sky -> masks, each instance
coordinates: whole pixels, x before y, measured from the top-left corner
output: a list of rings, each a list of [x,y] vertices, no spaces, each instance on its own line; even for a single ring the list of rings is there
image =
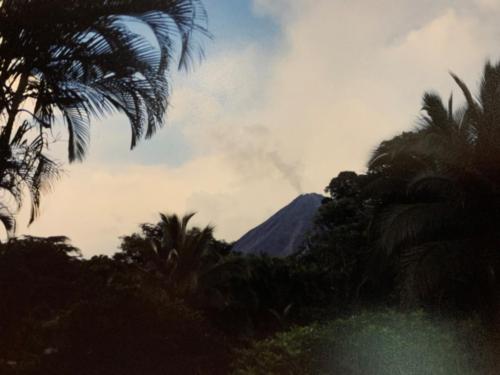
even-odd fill
[[[342,170],[364,171],[367,159],[379,142],[414,127],[420,113],[422,93],[431,89],[447,97],[452,93],[458,102],[461,95],[448,74],[452,70],[475,90],[486,59],[496,61],[500,55],[500,0],[423,0],[419,1],[359,0],[204,0],[213,39],[204,41],[205,58],[191,73],[172,72],[172,95],[165,127],[149,141],[144,141],[133,151],[129,151],[130,131],[125,118],[117,116],[94,122],[91,133],[91,146],[86,160],[80,164],[65,165],[65,175],[43,199],[41,217],[28,228],[26,211],[19,216],[18,235],[66,235],[87,256],[115,253],[120,242],[119,237],[136,231],[140,223],[158,221],[158,212],[173,213],[198,212],[192,222],[197,225],[214,224],[216,238],[234,241],[301,193],[320,192]]]

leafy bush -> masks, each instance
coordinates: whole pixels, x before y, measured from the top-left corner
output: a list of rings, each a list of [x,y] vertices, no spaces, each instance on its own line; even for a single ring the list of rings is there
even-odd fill
[[[211,324],[198,312],[186,305],[184,301],[173,298],[167,293],[159,280],[135,266],[115,261],[103,256],[86,260],[70,255],[76,251],[61,238],[28,238],[11,241],[0,246],[0,296],[3,302],[0,311],[0,374],[45,375],[71,374],[78,375],[198,374],[226,374],[229,350],[225,338],[212,328]]]
[[[233,375],[282,374],[316,374],[371,375],[403,374],[407,375],[438,374],[453,374],[476,375],[493,374],[491,357],[488,353],[484,332],[476,320],[449,321],[434,318],[421,312],[405,313],[386,311],[374,313],[362,313],[346,319],[338,319],[324,325],[314,325],[296,328],[277,335],[273,338],[254,343],[251,348],[239,351],[233,366]]]
[[[108,258],[94,258],[86,263],[81,288],[83,298],[73,304],[64,312],[54,328],[56,339],[53,346],[59,350],[55,355],[45,356],[40,373],[96,375],[100,374],[123,375],[180,373],[191,374],[217,374],[225,372],[226,356],[225,339],[211,328],[210,324],[197,312],[185,305],[183,301],[171,298],[156,280],[131,267],[116,263]]]
[[[78,250],[70,245],[64,237],[39,238],[35,237],[24,237],[0,244],[0,298],[2,302],[0,306],[0,373],[5,374],[10,367],[4,368],[7,363],[15,364],[19,368],[21,363],[31,365],[36,362],[38,357],[37,353],[42,352],[45,348],[44,338],[41,333],[43,324],[52,319],[73,300],[78,299],[78,293],[75,289],[75,282],[81,270],[81,261]]]

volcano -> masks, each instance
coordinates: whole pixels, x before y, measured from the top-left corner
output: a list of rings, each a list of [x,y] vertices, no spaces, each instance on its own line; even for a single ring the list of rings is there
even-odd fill
[[[300,195],[287,205],[278,211],[263,223],[252,229],[235,242],[232,250],[246,254],[258,254],[263,253],[271,256],[282,257],[287,256],[297,251],[304,242],[307,232],[312,228],[314,219],[324,197],[322,195],[314,193]]]

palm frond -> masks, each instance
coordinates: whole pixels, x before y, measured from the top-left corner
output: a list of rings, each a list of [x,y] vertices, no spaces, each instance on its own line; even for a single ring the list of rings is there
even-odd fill
[[[450,74],[453,79],[462,91],[463,94],[466,100],[468,107],[468,108],[474,116],[478,116],[480,111],[480,108],[478,103],[476,102],[467,86],[459,77],[452,72],[450,72]]]
[[[142,137],[149,138],[162,126],[169,96],[168,73],[178,44],[179,68],[187,68],[200,46],[195,46],[198,35],[208,35],[206,28],[206,12],[199,0],[146,0],[142,1],[120,0],[105,3],[94,1],[31,0],[18,2],[4,1],[0,6],[0,67],[9,67],[0,74],[0,86],[15,77],[29,75],[29,83],[26,90],[28,96],[36,100],[36,114],[46,127],[52,127],[54,120],[52,107],[57,107],[63,114],[69,130],[69,148],[68,153],[70,161],[81,160],[85,154],[88,138],[90,119],[97,117],[104,117],[115,111],[124,113],[128,117],[132,130],[131,145],[132,149]],[[146,26],[155,40],[152,44],[143,34],[137,33],[131,25],[135,20]],[[46,17],[51,19],[50,25],[39,20]]]
[[[434,127],[438,128],[440,130],[444,130],[448,129],[449,115],[447,110],[444,105],[440,96],[434,93],[426,92],[423,97],[423,102],[422,109],[426,112],[427,116],[424,119],[427,126]]]
[[[476,257],[473,251],[474,245],[468,240],[437,240],[423,243],[417,246],[405,248],[401,253],[400,260],[400,270],[401,286],[404,292],[404,299],[411,298],[417,300],[411,302],[424,301],[428,301],[433,298],[439,297],[446,289],[449,283],[455,283],[460,280],[466,281],[474,267]]]
[[[430,170],[426,170],[419,173],[412,178],[408,183],[406,188],[408,194],[414,196],[420,194],[424,194],[428,196],[432,196],[437,198],[446,199],[456,198],[463,193],[460,188],[460,185],[457,184],[457,180],[448,175]]]
[[[401,204],[391,205],[378,214],[376,220],[378,229],[380,232],[380,245],[389,255],[393,253],[402,246],[408,246],[424,239],[429,239],[438,234],[445,232],[446,228],[453,224],[452,221],[456,214],[457,210],[454,206],[443,202],[432,202],[428,203],[420,202],[419,203]]]

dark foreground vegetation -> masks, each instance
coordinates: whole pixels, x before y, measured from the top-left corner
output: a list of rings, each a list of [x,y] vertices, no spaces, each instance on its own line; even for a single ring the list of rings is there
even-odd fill
[[[211,227],[200,228],[188,226],[192,215],[181,216],[161,214],[158,224],[143,224],[138,232],[122,238],[121,249],[113,257],[99,256],[87,260],[63,238],[19,238],[0,245],[0,366],[2,373],[27,374],[308,374],[497,374],[500,339],[500,296],[498,292],[500,198],[500,65],[487,64],[476,100],[460,80],[453,76],[466,97],[466,105],[454,110],[451,97],[446,106],[437,94],[428,93],[423,96],[423,115],[416,129],[381,143],[375,151],[365,174],[342,172],[324,189],[328,194],[318,212],[315,225],[302,250],[286,258],[242,255],[231,251],[231,245],[214,239]]]
[[[423,114],[416,128],[379,144],[362,175],[346,171],[331,180],[314,226],[302,250],[286,258],[241,255],[231,250],[231,245],[214,238],[212,228],[189,227],[190,216],[161,215],[159,223],[143,224],[139,232],[123,238],[120,250],[111,257],[100,256],[84,259],[65,237],[39,238],[21,236],[0,244],[0,373],[33,375],[246,374],[499,374],[500,343],[500,232],[500,65],[487,64],[476,96],[458,77],[451,75],[465,97],[465,105],[455,108],[451,97],[445,104],[439,96],[431,92],[423,96]],[[56,120],[62,119],[68,130],[68,160],[82,160],[87,147],[90,121],[117,111],[125,114],[132,128],[132,148],[142,138],[148,138],[162,125],[169,95],[168,74],[176,44],[179,48],[180,66],[186,66],[192,55],[192,34],[205,34],[203,7],[195,0],[90,1],[6,0],[0,3],[0,144],[0,220],[9,234],[14,234],[16,213],[28,191],[32,208],[31,221],[36,218],[42,194],[60,174],[60,166],[48,153]],[[133,21],[149,29],[154,46],[126,25]]]

